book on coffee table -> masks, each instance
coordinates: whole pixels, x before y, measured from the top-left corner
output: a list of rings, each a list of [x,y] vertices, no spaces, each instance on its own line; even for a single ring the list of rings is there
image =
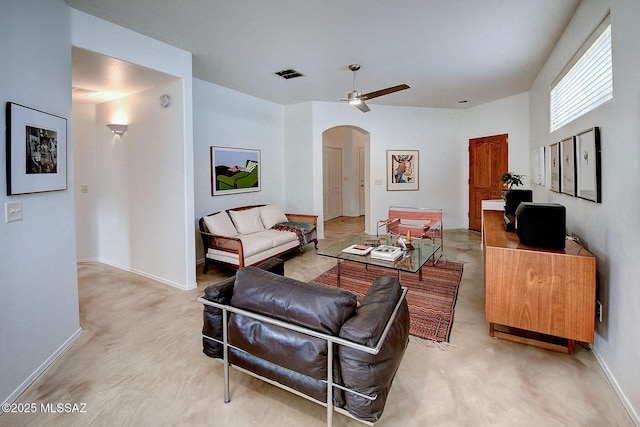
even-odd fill
[[[365,245],[360,245],[356,244],[348,247],[344,249],[342,249],[342,252],[359,255],[365,255],[372,251],[373,247]]]
[[[371,251],[371,258],[376,259],[391,261],[393,261],[400,257],[403,253],[401,248],[387,245],[380,245]]]

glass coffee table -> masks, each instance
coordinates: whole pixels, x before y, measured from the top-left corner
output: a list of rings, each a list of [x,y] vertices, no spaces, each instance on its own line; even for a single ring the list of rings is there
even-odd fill
[[[436,254],[441,248],[441,242],[428,239],[414,239],[410,241],[415,249],[404,251],[401,256],[394,261],[389,261],[372,258],[370,254],[361,255],[344,252],[342,250],[354,245],[363,245],[375,247],[383,245],[397,246],[397,241],[395,237],[389,236],[375,236],[364,234],[360,234],[325,249],[319,250],[315,253],[319,255],[337,259],[338,266],[337,279],[340,284],[341,263],[344,261],[350,261],[392,269],[397,271],[399,279],[402,271],[414,273],[419,273],[419,280],[422,281],[422,268],[431,258],[435,266],[437,261]]]

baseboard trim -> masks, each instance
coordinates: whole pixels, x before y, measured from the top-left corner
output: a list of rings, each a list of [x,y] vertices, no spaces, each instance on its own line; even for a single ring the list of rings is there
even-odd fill
[[[38,378],[41,374],[77,340],[82,333],[82,329],[80,326],[55,352],[51,355],[26,379],[6,398],[2,405],[12,403]],[[0,409],[0,416],[5,412]]]
[[[175,282],[135,269],[115,263],[108,261],[99,259],[98,262],[117,268],[121,270],[133,273],[153,280],[176,288],[182,290],[191,290],[197,288],[197,283],[186,285]]]
[[[636,410],[631,404],[625,394],[620,387],[617,381],[613,375],[605,361],[601,357],[596,348],[594,347],[592,351],[598,363],[624,406],[632,420],[636,426],[640,426],[640,416]]]

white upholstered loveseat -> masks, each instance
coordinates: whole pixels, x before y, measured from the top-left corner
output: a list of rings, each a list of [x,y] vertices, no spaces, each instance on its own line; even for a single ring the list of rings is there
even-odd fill
[[[278,205],[271,204],[265,205],[245,206],[225,210],[204,216],[200,219],[199,226],[205,253],[205,260],[203,271],[205,275],[210,264],[217,263],[234,269],[258,264],[268,258],[280,256],[297,250],[302,251],[307,244],[313,242],[317,248],[317,215],[283,213]]]

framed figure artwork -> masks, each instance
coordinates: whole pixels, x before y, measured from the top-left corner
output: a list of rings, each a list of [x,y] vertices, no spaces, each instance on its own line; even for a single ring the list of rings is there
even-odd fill
[[[67,119],[14,103],[8,101],[6,114],[7,118],[6,176],[7,186],[7,195],[12,195],[63,190],[67,190]]]
[[[560,176],[561,168],[560,147],[560,143],[555,143],[549,146],[549,156],[550,178],[550,190],[556,192],[560,192],[561,188],[561,174]]]
[[[392,191],[415,190],[419,189],[419,150],[387,150],[387,190]]]
[[[561,168],[562,181],[561,188],[563,194],[574,196],[576,195],[576,178],[575,174],[576,170],[575,165],[575,148],[574,137],[572,136],[561,141],[561,157],[562,161]]]
[[[600,132],[599,127],[594,127],[576,135],[576,159],[577,191],[577,197],[599,203],[601,203],[601,149]]]
[[[211,146],[210,151],[212,196],[250,192],[261,190],[260,181],[260,150],[226,147]]]

